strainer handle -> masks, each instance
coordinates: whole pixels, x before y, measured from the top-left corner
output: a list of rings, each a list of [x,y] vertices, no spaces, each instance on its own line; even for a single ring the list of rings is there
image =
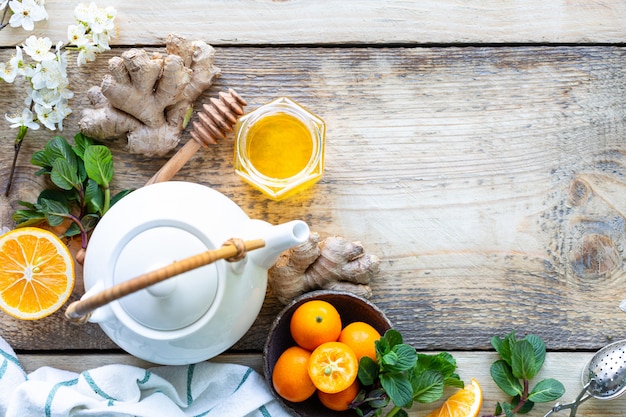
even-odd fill
[[[575,401],[568,403],[562,404],[558,403],[549,411],[543,417],[547,417],[555,413],[565,409],[571,409],[570,416],[568,417],[575,417],[577,410],[578,406],[584,402],[593,397],[586,391],[591,383],[590,380],[583,388],[577,397]]]
[[[264,247],[266,242],[261,239],[245,241],[234,238],[225,242],[221,248],[204,252],[175,262],[159,269],[154,270],[113,286],[82,300],[71,303],[64,314],[72,323],[79,324],[86,323],[94,310],[122,297],[188,271],[204,266],[221,259],[229,261],[237,261],[243,258],[248,251]]]

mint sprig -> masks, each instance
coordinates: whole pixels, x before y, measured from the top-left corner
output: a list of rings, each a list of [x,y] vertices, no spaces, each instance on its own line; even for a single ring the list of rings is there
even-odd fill
[[[493,363],[490,369],[491,376],[496,384],[503,392],[512,397],[510,402],[497,403],[495,414],[487,417],[513,417],[517,414],[526,414],[533,408],[535,403],[549,402],[554,401],[561,397],[565,392],[563,384],[556,380],[551,378],[541,380],[531,390],[530,383],[543,366],[546,354],[546,345],[540,337],[530,334],[521,339],[516,338],[515,332],[511,332],[503,338],[495,336],[491,339],[491,343],[501,358]]]
[[[452,355],[445,352],[430,355],[417,353],[414,347],[403,343],[402,335],[396,330],[390,328],[380,340],[376,341],[376,361],[368,357],[364,357],[360,360],[358,378],[364,388],[353,402],[351,406],[360,417],[380,416],[387,405],[393,402],[393,407],[385,416],[405,417],[409,415],[405,410],[411,408],[414,402],[429,403],[440,399],[443,395],[445,386],[463,388],[464,384],[456,373],[456,362]]]
[[[34,153],[31,159],[32,164],[41,168],[35,175],[48,175],[54,187],[41,191],[35,203],[20,201],[19,204],[25,208],[14,212],[13,217],[18,227],[38,225],[44,222],[53,227],[59,226],[69,219],[70,223],[63,235],[69,237],[81,234],[82,249],[87,247],[88,234],[110,207],[114,203],[131,191],[125,190],[111,197],[110,185],[114,174],[112,155],[110,150],[105,146],[97,143],[92,139],[80,133],[74,136],[74,145],[70,144],[64,137],[57,136],[47,142],[44,148]]]

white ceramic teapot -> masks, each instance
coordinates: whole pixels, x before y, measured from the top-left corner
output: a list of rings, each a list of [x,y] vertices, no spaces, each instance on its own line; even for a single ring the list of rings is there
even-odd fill
[[[274,264],[281,252],[308,239],[309,229],[305,222],[293,221],[277,226],[258,220],[252,220],[232,201],[220,193],[202,185],[185,182],[164,182],[143,187],[123,198],[104,215],[93,232],[86,254],[84,268],[85,299],[105,289],[176,261],[209,250],[218,248],[230,238],[263,239],[266,247],[249,252],[243,260],[231,263],[221,260],[181,274],[113,301],[95,310],[88,321],[96,322],[114,342],[129,353],[142,359],[159,364],[189,364],[212,358],[234,345],[251,327],[263,305],[267,284],[267,270]]]

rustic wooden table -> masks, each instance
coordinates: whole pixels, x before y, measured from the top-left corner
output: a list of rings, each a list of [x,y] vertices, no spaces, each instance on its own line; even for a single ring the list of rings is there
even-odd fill
[[[211,186],[234,200],[249,216],[275,223],[301,218],[323,236],[335,234],[363,242],[367,251],[382,257],[382,271],[373,284],[373,300],[418,351],[448,350],[456,356],[462,379],[477,378],[484,390],[483,414],[493,413],[496,401],[509,400],[492,382],[488,369],[495,356],[488,341],[495,335],[533,333],[545,339],[549,352],[542,375],[560,379],[568,389],[562,401],[573,400],[581,387],[579,376],[586,361],[604,344],[626,337],[626,314],[618,307],[626,295],[626,141],[626,3],[620,0],[430,1],[210,1],[152,2],[111,0],[105,3],[116,7],[119,32],[110,50],[93,63],[77,68],[72,58],[69,67],[74,113],[68,117],[62,134],[69,138],[76,133],[81,108],[88,106],[86,89],[101,82],[110,58],[135,45],[162,52],[166,34],[173,32],[214,45],[222,75],[197,104],[232,86],[246,98],[249,111],[279,96],[289,96],[314,111],[327,122],[326,173],[316,186],[290,199],[273,203],[233,174],[231,137],[195,155],[175,178]],[[146,365],[120,351],[95,325],[72,326],[59,313],[37,322],[22,322],[0,314],[0,334],[16,349],[28,372],[44,364],[77,371],[116,362]],[[29,157],[56,133],[42,129],[29,132],[21,150],[12,192],[0,198],[0,226],[13,227],[11,216],[19,200],[34,201],[44,185]],[[282,307],[269,292],[256,324],[238,344],[215,360],[246,363],[261,370],[261,351],[270,323]],[[124,142],[111,142],[116,172],[115,189],[141,187],[167,160],[127,154]],[[64,41],[76,1],[47,1],[49,20],[36,25],[34,34]],[[626,398],[611,401],[589,401],[579,410],[579,416],[624,416]],[[5,122],[0,143],[0,177],[3,185],[9,177],[15,133]],[[0,32],[0,62],[7,61],[28,33],[7,27]],[[0,109],[5,113],[21,107],[24,86],[1,84]],[[435,405],[417,405],[410,415],[423,415]],[[73,300],[84,292],[79,272]],[[551,404],[536,407],[531,415],[541,416]]]

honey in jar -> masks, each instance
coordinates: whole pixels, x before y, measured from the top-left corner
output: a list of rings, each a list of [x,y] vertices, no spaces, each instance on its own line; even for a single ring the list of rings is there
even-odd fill
[[[235,172],[249,183],[272,199],[279,200],[292,195],[310,186],[319,180],[323,174],[324,162],[325,125],[322,120],[288,98],[280,98],[259,108],[251,113],[240,118],[236,127],[235,154]]]

